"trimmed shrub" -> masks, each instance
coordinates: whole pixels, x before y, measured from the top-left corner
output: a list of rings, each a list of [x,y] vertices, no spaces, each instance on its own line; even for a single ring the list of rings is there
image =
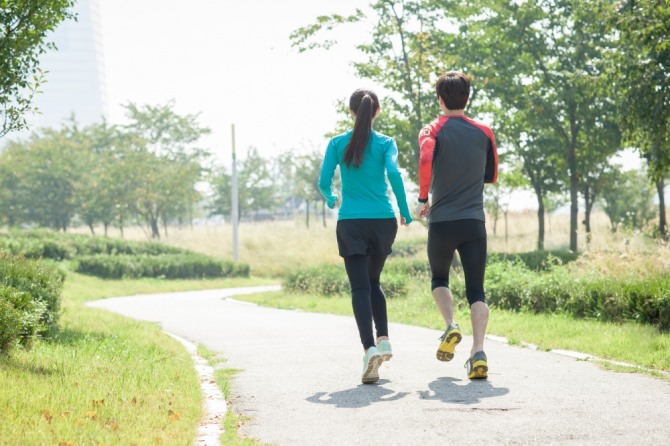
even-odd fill
[[[664,276],[643,279],[624,277],[599,277],[577,278],[566,268],[554,267],[547,271],[541,272],[532,271],[519,258],[515,261],[500,261],[487,265],[486,282],[487,301],[493,306],[514,311],[522,310],[537,313],[564,312],[576,317],[618,322],[628,320],[656,325],[661,331],[670,331],[670,277]]]
[[[17,342],[21,328],[21,312],[15,308],[12,303],[5,299],[3,295],[7,287],[0,287],[0,356],[5,355],[12,349]]]
[[[141,254],[154,255],[187,253],[187,250],[169,246],[154,242],[138,242],[116,239],[100,236],[94,236],[71,234],[41,230],[31,230],[29,231],[12,231],[8,234],[0,234],[0,249],[13,254],[22,255],[28,258],[39,258],[52,259],[58,261],[83,256],[101,254]]]
[[[85,256],[78,259],[76,271],[82,273],[110,279],[152,277],[171,279],[194,279],[224,277],[248,277],[250,272],[248,264],[240,264],[228,261],[219,260],[200,254],[173,254],[151,255],[146,254],[132,255],[102,255]]]
[[[8,336],[8,339],[12,337],[18,339],[19,343],[26,347],[32,347],[38,334],[45,332],[46,327],[41,318],[47,309],[45,303],[35,300],[29,293],[17,290],[16,288],[0,286],[0,300],[5,304],[5,308],[9,308],[9,312],[13,320],[11,324],[1,323],[9,331],[0,337]],[[0,353],[2,353],[2,346],[0,346]],[[4,343],[0,340],[0,344]]]
[[[550,250],[548,251],[532,251],[524,253],[516,253],[512,254],[500,253],[489,253],[487,257],[487,264],[503,262],[505,261],[510,262],[520,261],[530,269],[536,271],[545,271],[550,269],[555,266],[565,264],[573,261],[578,258],[578,254],[568,250]]]
[[[61,295],[64,277],[63,272],[53,266],[39,261],[22,258],[0,253],[0,286],[13,288],[28,295],[41,306],[41,313],[39,319],[39,329],[37,334],[43,335],[55,332],[59,318]]]
[[[299,293],[308,293],[319,294],[327,296],[342,295],[350,295],[351,289],[343,266],[329,265],[321,265],[321,266],[298,270],[291,273],[284,277],[283,286],[287,291]],[[406,295],[408,288],[406,279],[403,275],[386,271],[382,272],[381,285],[385,295],[388,298],[394,298]]]
[[[425,252],[426,248],[426,241],[422,239],[416,239],[414,240],[403,240],[394,242],[390,256],[391,258],[404,257],[410,257],[415,255],[420,252]]]

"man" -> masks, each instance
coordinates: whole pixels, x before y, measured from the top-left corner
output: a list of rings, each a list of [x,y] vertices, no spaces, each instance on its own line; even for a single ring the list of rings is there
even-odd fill
[[[484,280],[487,246],[483,197],[484,183],[495,183],[497,178],[498,160],[494,135],[489,127],[466,116],[464,110],[470,95],[470,80],[464,73],[451,71],[444,74],[437,80],[436,89],[442,115],[422,129],[419,135],[420,154],[419,167],[419,200],[418,217],[423,218],[428,217],[428,256],[431,269],[431,286],[433,296],[447,327],[437,351],[437,360],[450,361],[453,357],[456,346],[463,337],[458,324],[454,322],[453,297],[449,287],[449,271],[455,250],[458,250],[465,275],[466,294],[471,310],[471,319],[473,331],[473,345],[466,366],[468,377],[472,379],[486,379],[488,374],[488,365],[483,346],[489,312],[484,290]],[[428,202],[429,189],[432,194],[432,204]]]

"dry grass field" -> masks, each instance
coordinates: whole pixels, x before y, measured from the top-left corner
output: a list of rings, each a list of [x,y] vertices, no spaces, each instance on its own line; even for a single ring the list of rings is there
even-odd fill
[[[320,264],[340,262],[335,239],[335,219],[327,220],[325,228],[320,220],[313,220],[308,229],[302,219],[280,221],[248,223],[244,222],[239,225],[239,260],[249,264],[253,275],[275,277],[291,269]],[[670,247],[653,240],[638,232],[624,231],[612,234],[608,220],[603,213],[595,213],[592,218],[592,240],[587,246],[584,228],[580,227],[578,242],[580,252],[589,254],[585,258],[593,260],[598,259],[599,266],[608,270],[621,268],[630,269],[660,268],[670,270]],[[232,259],[232,226],[228,224],[168,228],[168,235],[162,238],[161,242],[222,258]],[[535,249],[537,240],[537,220],[534,211],[509,213],[507,220],[500,218],[494,235],[492,220],[487,221],[490,252],[527,252]],[[551,215],[546,221],[545,249],[567,249],[569,245],[569,221],[567,215]],[[427,229],[423,222],[415,221],[408,227],[400,227],[396,241],[425,241]],[[125,238],[133,240],[147,240],[147,233],[142,228],[131,228],[125,230]],[[117,232],[111,230],[109,236],[120,236]],[[425,253],[418,253],[417,258],[425,258]],[[85,228],[81,228],[76,232],[85,232]]]

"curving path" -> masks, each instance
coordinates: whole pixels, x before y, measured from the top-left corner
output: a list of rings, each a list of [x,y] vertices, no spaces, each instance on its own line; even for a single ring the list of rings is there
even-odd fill
[[[360,385],[362,354],[353,317],[345,317],[266,308],[236,301],[230,297],[269,288],[259,287],[112,298],[89,303],[94,307],[106,309],[137,319],[159,322],[166,331],[203,345],[227,358],[226,367],[243,369],[232,384],[233,409],[253,419],[240,430],[243,434],[280,446],[313,445],[339,445],[564,444],[604,445],[665,444],[670,438],[670,383],[641,374],[608,372],[591,362],[491,341],[485,343],[490,367],[489,380],[470,382],[463,368],[472,340],[465,336],[452,362],[442,363],[433,358],[439,331],[396,324],[389,326],[395,357],[381,368],[379,385]]]

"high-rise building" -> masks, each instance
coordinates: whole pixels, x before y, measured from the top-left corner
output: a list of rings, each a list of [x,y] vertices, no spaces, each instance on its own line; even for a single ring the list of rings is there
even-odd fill
[[[57,50],[50,51],[41,57],[40,67],[47,72],[45,77],[47,82],[41,86],[42,94],[36,95],[34,103],[39,110],[38,114],[26,116],[30,130],[45,127],[58,127],[73,114],[78,124],[85,125],[101,121],[108,113],[100,15],[100,0],[77,0],[74,9],[78,20],[71,19],[60,24],[48,39],[56,44]]]

